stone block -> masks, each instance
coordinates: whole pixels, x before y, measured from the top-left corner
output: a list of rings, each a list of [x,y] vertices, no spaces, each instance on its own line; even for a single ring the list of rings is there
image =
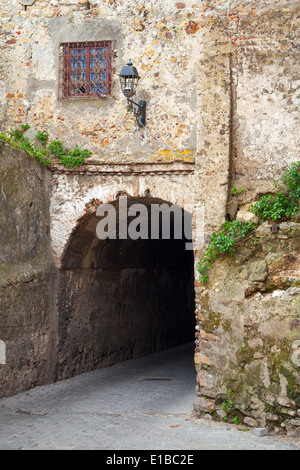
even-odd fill
[[[196,365],[200,365],[202,364],[207,365],[211,365],[212,362],[211,361],[208,357],[202,354],[198,353],[196,353],[194,359]]]
[[[227,417],[227,413],[221,408],[222,409],[218,409],[216,412],[218,416],[221,419],[225,419],[223,418]]]
[[[300,426],[300,419],[292,419],[291,422],[292,425],[296,426]]]
[[[238,205],[237,201],[232,201],[228,204],[227,208],[227,212],[231,220],[233,220],[235,219],[238,212]]]
[[[271,413],[266,413],[266,419],[269,421],[273,421],[271,422],[278,421],[279,417],[278,419],[278,416]]]
[[[206,333],[203,329],[200,329],[200,334],[203,339],[208,340],[216,341],[220,338],[210,333]]]
[[[200,386],[211,389],[214,387],[214,376],[210,375],[207,371],[201,370],[200,370],[197,375],[197,379]]]
[[[269,269],[273,270],[277,270],[281,268],[285,265],[285,260],[284,256],[278,253],[269,253],[266,257],[266,261]]]
[[[258,231],[258,234],[269,234],[271,233],[271,229],[270,225],[266,224],[263,224],[259,226],[256,230],[257,233]]]
[[[264,281],[267,277],[267,265],[266,261],[262,260],[258,261],[254,261],[250,266],[248,270],[248,280],[253,281]]]
[[[195,398],[193,407],[196,412],[202,412],[200,413],[207,412],[211,412],[216,410],[215,400],[208,399],[202,396]]]
[[[254,429],[253,430],[253,434],[258,437],[262,437],[267,435],[268,434],[268,430],[265,428],[256,428]]]
[[[249,426],[252,427],[258,426],[257,425],[257,424],[255,420],[253,418],[249,417],[245,417],[244,419],[244,423]]]
[[[213,391],[209,389],[204,387],[200,387],[200,393],[204,396],[212,399],[216,399],[218,394]]]
[[[260,338],[252,338],[254,339],[249,339],[248,344],[251,349],[255,349],[263,347],[263,340]]]
[[[255,224],[258,223],[258,219],[256,215],[251,212],[247,211],[239,210],[241,211],[238,211],[236,216],[236,220],[240,222],[251,222]]]

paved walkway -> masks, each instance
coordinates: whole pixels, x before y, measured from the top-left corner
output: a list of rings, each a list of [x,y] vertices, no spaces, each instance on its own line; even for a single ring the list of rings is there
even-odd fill
[[[194,398],[195,376],[193,361],[193,345],[184,345],[179,347],[88,373],[54,384],[36,388],[18,395],[0,400],[0,449],[49,450],[71,450],[75,449],[90,450],[194,450],[299,450],[297,443],[287,439],[269,436],[259,438],[253,435],[252,430],[241,431],[239,426],[217,423],[201,419],[195,421],[191,420],[191,412]]]

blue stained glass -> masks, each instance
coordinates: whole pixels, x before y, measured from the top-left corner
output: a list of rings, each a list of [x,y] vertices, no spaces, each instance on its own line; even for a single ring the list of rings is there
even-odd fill
[[[87,49],[72,49],[71,52],[71,67],[72,71],[71,78],[71,93],[79,95],[86,93],[86,73],[85,73],[87,66],[87,58],[86,60],[87,53]]]
[[[105,72],[106,64],[106,48],[91,48],[91,72],[90,76],[91,84],[91,94],[105,94],[106,90],[106,70]]]
[[[106,49],[104,48],[95,48],[91,49],[91,68],[94,68],[96,65],[99,66],[99,62],[101,67],[105,67],[106,61],[105,55],[106,53]]]
[[[98,47],[89,47],[89,45],[82,47],[78,47],[70,48],[70,76],[69,93],[74,96],[87,95],[85,96],[94,95],[106,95],[107,91],[107,61],[107,47],[102,45]]]
[[[80,49],[76,50],[72,50],[72,55],[71,62],[72,70],[78,69],[78,68],[82,69],[86,69],[86,49]]]

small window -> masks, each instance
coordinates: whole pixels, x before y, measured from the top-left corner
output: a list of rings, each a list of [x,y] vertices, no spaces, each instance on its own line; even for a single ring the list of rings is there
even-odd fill
[[[92,42],[64,43],[60,43],[60,64],[59,97],[66,98],[88,98],[107,97],[112,95],[112,65],[111,61],[112,55],[111,53],[112,49],[110,41]]]

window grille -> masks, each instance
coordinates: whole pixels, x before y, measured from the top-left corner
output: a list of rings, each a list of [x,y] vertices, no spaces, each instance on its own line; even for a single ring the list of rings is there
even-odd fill
[[[110,41],[91,41],[87,42],[73,42],[60,44],[59,66],[59,98],[88,98],[107,97],[112,95],[112,45]]]

